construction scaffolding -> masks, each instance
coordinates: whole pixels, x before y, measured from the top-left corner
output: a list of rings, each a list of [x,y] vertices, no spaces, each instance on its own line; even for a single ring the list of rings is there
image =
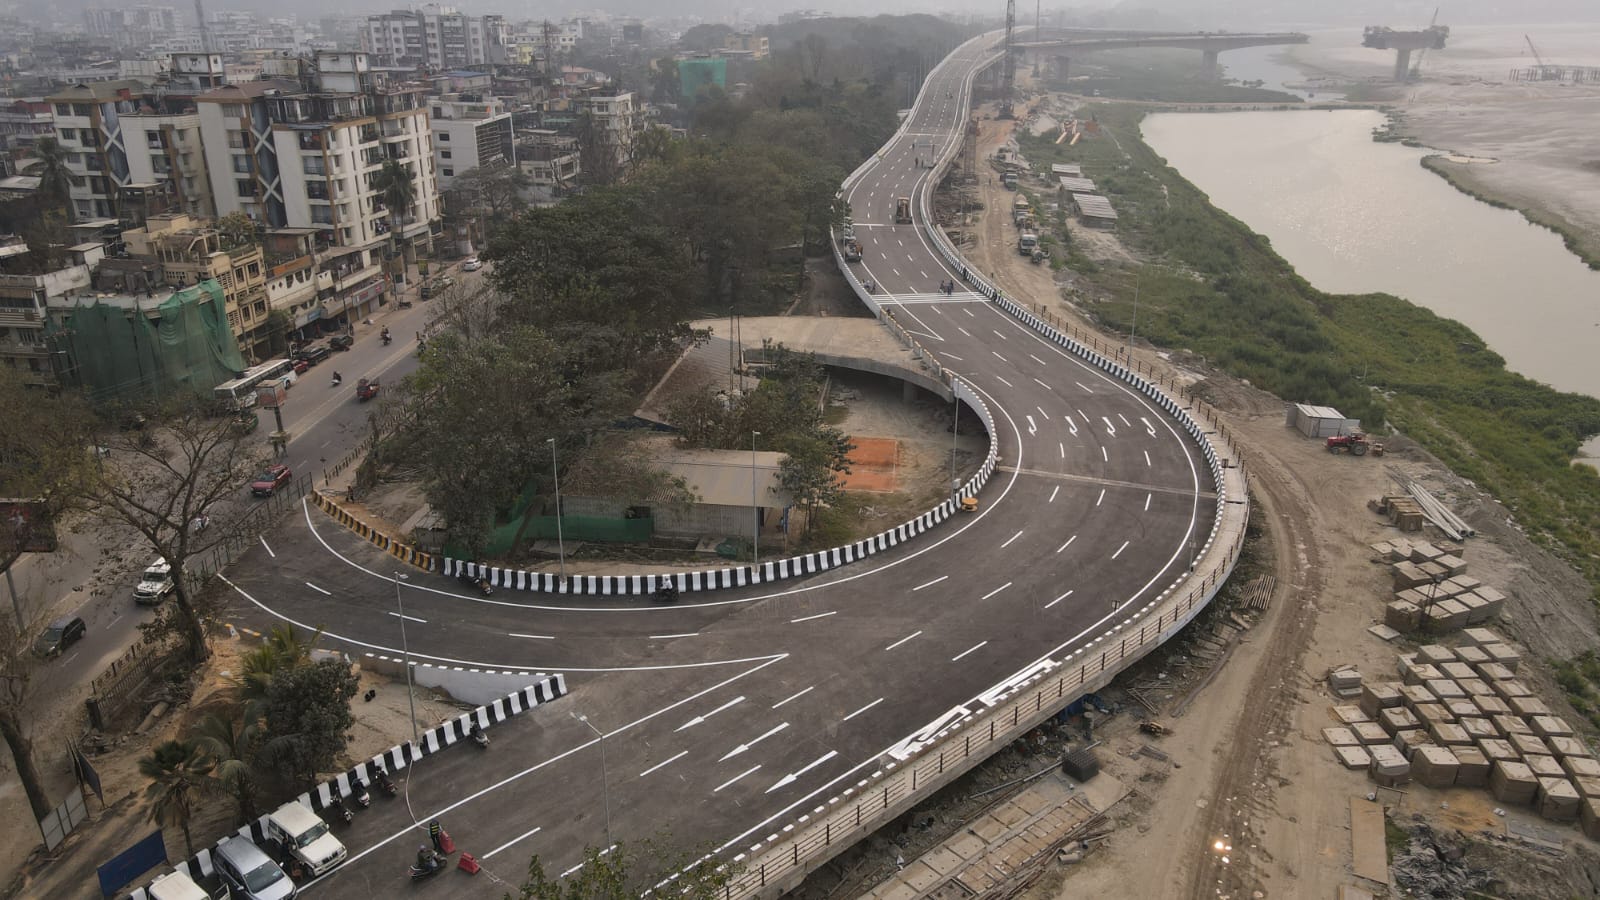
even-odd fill
[[[183,398],[208,399],[216,385],[236,377],[247,367],[226,319],[223,290],[214,279],[179,290],[164,299],[124,295],[90,295],[66,312],[53,316],[47,335],[64,361],[63,381],[80,385],[94,403],[134,405]]]

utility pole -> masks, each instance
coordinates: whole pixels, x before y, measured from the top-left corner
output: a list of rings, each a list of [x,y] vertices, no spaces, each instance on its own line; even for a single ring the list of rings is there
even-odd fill
[[[1016,0],[1007,0],[1005,50],[1002,73],[1001,96],[997,118],[1004,119],[1014,118],[1014,105],[1016,57],[1015,38]]]

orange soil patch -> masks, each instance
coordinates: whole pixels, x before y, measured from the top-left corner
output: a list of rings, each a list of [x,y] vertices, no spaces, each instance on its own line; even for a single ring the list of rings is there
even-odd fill
[[[851,474],[840,475],[839,480],[844,490],[892,493],[897,489],[897,467],[899,452],[899,440],[888,438],[871,438],[853,437],[852,441],[856,445],[849,455]]]

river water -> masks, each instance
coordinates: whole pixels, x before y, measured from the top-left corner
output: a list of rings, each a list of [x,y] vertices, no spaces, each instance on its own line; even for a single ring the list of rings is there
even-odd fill
[[[1600,276],[1567,251],[1558,235],[1529,223],[1516,212],[1491,207],[1468,197],[1419,165],[1425,150],[1371,141],[1371,131],[1385,121],[1381,113],[1366,110],[1157,114],[1143,120],[1145,140],[1218,206],[1269,238],[1275,248],[1308,282],[1329,293],[1387,292],[1470,326],[1516,371],[1561,390],[1600,396],[1600,365],[1594,353],[1600,342]]]

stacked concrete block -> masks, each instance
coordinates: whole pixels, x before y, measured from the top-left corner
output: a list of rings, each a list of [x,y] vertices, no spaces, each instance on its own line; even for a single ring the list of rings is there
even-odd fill
[[[1467,679],[1475,679],[1477,675],[1476,671],[1466,663],[1458,661],[1451,661],[1436,665],[1445,677],[1458,682]]]
[[[1358,696],[1361,692],[1362,684],[1362,677],[1359,671],[1352,667],[1335,670],[1329,673],[1328,680],[1330,689],[1333,694],[1341,698],[1349,698]]]
[[[1346,768],[1352,770],[1369,768],[1372,762],[1371,757],[1367,749],[1359,745],[1342,745],[1333,747],[1336,759]]]
[[[1363,683],[1358,706],[1370,719],[1378,720],[1383,709],[1402,708],[1404,699],[1400,689],[1402,684],[1396,682]]]
[[[1532,728],[1519,715],[1495,715],[1492,720],[1498,730],[1502,735],[1507,737],[1518,734],[1525,735],[1532,735]]]
[[[1479,648],[1486,644],[1503,643],[1503,639],[1492,629],[1480,627],[1474,627],[1463,631],[1461,637],[1461,647]],[[1477,585],[1472,585],[1469,589],[1475,589]]]
[[[1418,705],[1436,702],[1436,697],[1421,684],[1403,684],[1401,690],[1404,706],[1414,711]]]
[[[1472,738],[1464,728],[1458,724],[1442,722],[1430,722],[1427,730],[1434,743],[1446,746],[1472,746],[1474,742]]]
[[[1491,767],[1489,762],[1480,749],[1474,747],[1470,748],[1455,748],[1451,751],[1456,758],[1458,764],[1455,785],[1465,787],[1480,787],[1486,785]]]
[[[1421,724],[1413,712],[1403,707],[1380,709],[1378,716],[1378,722],[1391,737],[1401,731],[1419,729]]]
[[[1488,605],[1490,618],[1497,617],[1508,598],[1504,593],[1491,586],[1481,585],[1470,592],[1486,601]]]
[[[1536,796],[1536,803],[1539,814],[1545,819],[1556,822],[1572,822],[1578,819],[1582,799],[1571,782],[1564,778],[1556,777],[1539,778]]]
[[[1475,665],[1478,675],[1492,686],[1497,682],[1510,680],[1514,679],[1514,674],[1510,669],[1500,664],[1491,661]]]
[[[1491,681],[1491,685],[1494,689],[1496,695],[1508,701],[1515,697],[1531,697],[1534,693],[1529,689],[1518,679],[1508,679]]]
[[[1493,691],[1488,682],[1476,677],[1458,679],[1458,683],[1467,695],[1475,698],[1481,696],[1493,696]]]
[[[1386,744],[1369,747],[1368,751],[1372,758],[1368,770],[1370,778],[1381,786],[1396,787],[1409,783],[1411,772],[1410,762],[1395,748]]]
[[[1600,779],[1600,761],[1588,756],[1567,756],[1558,758],[1564,772],[1572,778],[1589,778]]]
[[[1446,580],[1449,574],[1447,569],[1442,565],[1437,562],[1427,562],[1416,565],[1417,567],[1427,578],[1430,583],[1430,588],[1433,584],[1440,583]]]
[[[1480,714],[1477,707],[1471,698],[1460,698],[1441,702],[1447,710],[1456,720],[1468,717],[1476,717]]]
[[[1535,715],[1530,722],[1535,734],[1547,739],[1553,737],[1571,738],[1574,734],[1574,730],[1561,717],[1550,715]]]
[[[1358,722],[1371,721],[1358,705],[1339,705],[1332,708],[1333,717],[1342,724],[1348,726]]]
[[[1448,748],[1441,746],[1423,746],[1411,758],[1411,773],[1414,780],[1425,786],[1437,788],[1451,787],[1455,782],[1459,764],[1457,758]]]
[[[1386,605],[1384,617],[1384,624],[1400,632],[1407,633],[1415,631],[1420,625],[1422,612],[1419,605],[1401,600],[1396,600]]]
[[[1459,598],[1443,599],[1425,609],[1423,627],[1436,634],[1452,632],[1469,625],[1469,609]]]
[[[1448,582],[1459,592],[1465,592],[1474,590],[1483,583],[1477,578],[1467,574],[1463,573],[1452,577]]]
[[[1452,579],[1465,573],[1467,565],[1459,556],[1446,553],[1432,561],[1437,565],[1443,568],[1448,576]]]
[[[1410,759],[1420,747],[1432,745],[1432,741],[1425,730],[1419,728],[1399,731],[1394,736],[1392,744],[1405,758]]]
[[[1408,603],[1420,608],[1427,606],[1432,600],[1443,599],[1443,596],[1431,596],[1431,586],[1429,592],[1425,594],[1422,589],[1410,588],[1394,592],[1394,599]]]
[[[1349,726],[1361,745],[1388,744],[1392,739],[1390,733],[1377,723],[1369,722],[1358,722]]]
[[[1501,739],[1485,739],[1477,743],[1477,747],[1491,765],[1501,762],[1520,762],[1520,755],[1510,743]]]
[[[1524,755],[1523,761],[1534,774],[1536,778],[1564,778],[1568,775],[1556,759],[1552,756],[1535,754]]]
[[[1465,699],[1467,695],[1454,680],[1447,678],[1430,679],[1425,683],[1427,687],[1440,701],[1445,702],[1453,700]]]
[[[1390,568],[1393,588],[1396,592],[1424,585],[1431,585],[1433,579],[1417,565],[1408,561],[1394,563]]]
[[[1478,740],[1500,737],[1499,733],[1489,719],[1478,717],[1463,717],[1458,720],[1458,724],[1474,742]]]
[[[1445,550],[1427,542],[1412,542],[1411,547],[1410,561],[1419,565],[1437,560],[1446,554]]]
[[[1539,698],[1532,696],[1523,696],[1507,698],[1507,703],[1514,714],[1529,720],[1533,720],[1539,717],[1551,717],[1551,712],[1547,705]]]
[[[1490,661],[1489,657],[1477,645],[1463,645],[1455,648],[1455,653],[1458,660],[1473,667],[1474,671],[1473,677],[1477,677],[1476,670],[1477,666]]]
[[[1600,798],[1600,777],[1588,776],[1574,776],[1571,780],[1581,796],[1585,798]]]
[[[1510,715],[1510,708],[1503,700],[1492,694],[1475,695],[1472,699],[1483,717],[1492,717],[1499,715]]]
[[[1494,618],[1498,609],[1475,592],[1466,592],[1451,599],[1466,609],[1465,620],[1467,625],[1479,624]]]
[[[1323,738],[1330,744],[1336,747],[1344,746],[1359,745],[1360,741],[1355,734],[1349,727],[1339,726],[1330,726],[1322,729]]]
[[[1548,747],[1541,738],[1531,733],[1511,733],[1506,735],[1505,739],[1517,752],[1522,757],[1537,755],[1549,755]]]
[[[1442,671],[1415,655],[1399,657],[1399,666],[1402,682],[1407,685],[1422,684],[1430,680],[1436,680],[1443,677]]]
[[[1455,718],[1442,704],[1434,703],[1419,704],[1412,710],[1424,728],[1431,728],[1434,724],[1445,723],[1454,723]]]
[[[1550,747],[1553,754],[1562,759],[1573,757],[1589,757],[1593,755],[1583,741],[1574,736],[1554,735],[1556,736],[1547,736],[1546,742]]]
[[[1592,840],[1600,841],[1600,797],[1587,797],[1581,802],[1579,819],[1583,833]]]
[[[1492,795],[1504,805],[1528,806],[1534,801],[1538,786],[1537,782],[1528,766],[1520,762],[1503,760],[1496,760],[1492,767],[1489,782]]]
[[[1415,655],[1417,662],[1437,666],[1456,661],[1454,651],[1447,647],[1436,644],[1430,644],[1419,647]]]

